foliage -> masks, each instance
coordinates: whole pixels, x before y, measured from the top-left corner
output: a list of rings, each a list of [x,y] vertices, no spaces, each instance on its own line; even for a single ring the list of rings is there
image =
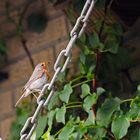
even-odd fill
[[[28,15],[27,22],[28,28],[30,31],[39,33],[43,31],[45,29],[47,20],[45,16],[41,14],[37,13],[32,13],[29,17]]]
[[[4,40],[2,39],[0,39],[0,55],[2,55],[6,54],[6,44]]]
[[[96,31],[88,33],[83,34],[76,43],[80,50],[80,56],[78,61],[79,67],[78,72],[71,77],[67,77],[70,75],[69,71],[63,73],[58,77],[58,81],[56,82],[56,86],[59,86],[59,90],[55,92],[48,105],[44,112],[40,114],[39,118],[39,124],[32,136],[31,140],[100,140],[116,140],[123,139],[140,140],[140,129],[139,125],[140,121],[140,84],[135,92],[134,84],[130,86],[131,83],[127,82],[122,83],[125,80],[129,81],[129,80],[124,71],[128,70],[132,65],[132,60],[130,59],[128,51],[120,46],[120,37],[123,32],[121,28],[117,23],[113,23],[109,25],[104,23],[105,18],[104,18],[95,22]],[[11,137],[15,134],[15,130],[19,130],[18,125],[23,125],[23,118],[27,115],[23,115],[24,117],[20,120],[15,122],[14,127],[11,131]],[[67,10],[67,15],[72,23],[74,18],[72,16],[70,11],[75,10],[74,4]],[[102,4],[100,0],[99,3],[96,3],[98,8],[105,5],[104,0]],[[80,7],[81,1],[77,0],[73,3],[79,2],[78,8]],[[21,110],[21,114],[17,114],[17,119],[23,114]],[[15,139],[13,136],[11,139]]]

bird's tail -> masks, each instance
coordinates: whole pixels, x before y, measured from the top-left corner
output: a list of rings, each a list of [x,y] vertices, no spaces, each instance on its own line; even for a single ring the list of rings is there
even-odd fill
[[[15,108],[17,106],[22,99],[23,97],[24,99],[25,95],[24,93],[18,100],[15,105]]]

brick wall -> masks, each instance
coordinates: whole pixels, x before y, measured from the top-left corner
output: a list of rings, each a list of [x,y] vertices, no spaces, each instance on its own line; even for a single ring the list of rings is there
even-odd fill
[[[0,21],[0,27],[4,31],[0,35],[8,36],[8,38],[6,38],[8,54],[8,64],[7,64],[2,67],[1,66],[1,71],[3,71],[8,72],[9,76],[9,78],[0,83],[0,136],[5,140],[7,137],[9,133],[9,129],[12,121],[14,120],[15,116],[15,108],[14,106],[17,100],[21,95],[20,91],[22,87],[28,79],[32,72],[32,68],[30,64],[27,56],[23,49],[22,45],[18,37],[14,35],[14,27],[10,24],[6,22],[2,22],[6,20],[5,19],[4,8],[3,7],[4,3],[0,3],[1,8],[0,13],[1,17],[2,17]],[[46,10],[46,16],[48,17],[48,21],[47,25],[45,29],[42,33],[36,33],[30,32],[25,28],[24,37],[25,37],[27,41],[27,45],[32,55],[35,64],[37,64],[42,61],[47,60],[51,61],[50,68],[51,69],[53,69],[53,65],[59,52],[63,47],[64,49],[67,44],[67,40],[68,36],[69,26],[68,22],[65,17],[62,11],[54,9],[48,2],[45,2]],[[25,1],[26,0],[21,0],[13,4],[13,7],[11,11],[11,15],[16,18],[18,8],[22,7]],[[34,10],[40,10],[41,7],[39,1],[38,1],[31,5],[31,6],[28,12],[28,14],[32,12]]]

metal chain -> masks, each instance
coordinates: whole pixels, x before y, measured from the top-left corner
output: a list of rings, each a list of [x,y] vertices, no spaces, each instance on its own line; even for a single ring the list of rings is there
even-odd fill
[[[66,68],[70,60],[71,54],[71,50],[77,38],[79,38],[82,34],[87,24],[87,22],[89,15],[91,12],[95,2],[94,0],[87,0],[78,19],[77,20],[75,25],[71,31],[70,36],[71,37],[69,42],[66,48],[64,49],[60,52],[54,65],[54,70],[55,72],[50,82],[45,85],[44,85],[43,89],[42,89],[40,94],[37,99],[37,103],[38,105],[32,117],[29,117],[26,121],[20,133],[20,140],[28,140],[32,136],[33,132],[35,129],[37,125],[37,118],[39,114],[42,107],[47,106],[50,100],[54,93],[54,89],[53,89],[55,81],[56,81],[58,74],[64,71],[65,71]],[[48,92],[48,96],[46,100],[44,99],[43,98],[47,90]],[[62,58],[66,58],[62,67],[61,61],[64,59]],[[30,126],[30,129],[28,133],[27,134],[27,130]]]

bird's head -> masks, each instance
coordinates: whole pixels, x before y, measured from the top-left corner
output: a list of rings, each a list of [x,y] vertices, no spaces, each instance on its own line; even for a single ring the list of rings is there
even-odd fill
[[[47,62],[42,62],[38,64],[35,68],[36,69],[40,71],[45,70],[49,71],[49,62],[45,61]]]

